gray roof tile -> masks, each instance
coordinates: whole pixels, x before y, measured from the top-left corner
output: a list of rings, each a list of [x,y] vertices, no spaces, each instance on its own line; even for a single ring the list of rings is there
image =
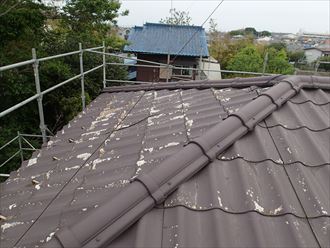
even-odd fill
[[[149,212],[114,241],[109,247],[304,247],[329,246],[330,211],[329,194],[330,181],[329,134],[330,91],[318,89],[305,89],[263,121],[252,131],[238,140],[214,161],[178,188],[166,201]],[[17,172],[13,172],[8,180],[0,185],[1,194],[0,212],[9,219],[1,224],[1,244],[5,247],[14,245],[22,237],[17,247],[42,245],[53,237],[54,232],[83,218],[122,191],[136,175],[146,173],[182,148],[189,139],[202,135],[205,131],[254,99],[263,89],[249,87],[243,89],[165,90],[144,92],[140,91],[102,94],[90,104],[85,113],[80,114],[66,126],[39,152],[35,152],[30,160],[25,162]],[[32,176],[41,185],[32,185]],[[69,143],[68,138],[74,139],[74,143]],[[62,193],[54,198],[64,186]]]

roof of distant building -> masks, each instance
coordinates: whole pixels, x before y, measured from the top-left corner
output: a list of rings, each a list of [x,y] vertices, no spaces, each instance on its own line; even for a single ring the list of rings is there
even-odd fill
[[[201,56],[205,57],[209,56],[205,31],[202,27],[198,26],[178,25],[174,25],[155,23],[147,23],[140,27],[136,26],[131,31],[128,38],[129,45],[125,45],[124,51],[127,52],[141,53],[156,54],[188,56],[197,57]]]
[[[329,243],[330,213],[329,190],[330,159],[329,155],[330,77],[297,77],[273,76],[267,77],[136,85],[108,88],[88,106],[85,112],[81,113],[29,159],[1,185],[0,214],[7,219],[1,223],[1,243],[4,247],[133,247],[327,247]]]

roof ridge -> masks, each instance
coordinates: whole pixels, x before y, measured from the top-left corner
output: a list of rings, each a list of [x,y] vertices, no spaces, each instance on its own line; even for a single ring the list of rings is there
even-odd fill
[[[255,78],[239,78],[216,80],[204,80],[182,81],[164,83],[151,85],[146,82],[146,84],[118,86],[107,87],[101,92],[106,92],[110,93],[115,92],[124,92],[146,90],[146,91],[153,90],[162,90],[166,89],[170,90],[181,89],[190,89],[194,88],[201,89],[207,89],[211,87],[216,88],[226,88],[230,87],[235,88],[241,88],[253,86],[264,87],[268,87],[272,86],[282,80],[286,80],[287,79],[292,81],[296,84],[302,84],[304,88],[311,88],[330,89],[330,77],[314,76],[289,76],[278,74],[280,75],[268,76],[263,76]]]
[[[147,22],[142,26],[162,26],[177,27],[183,27],[194,28],[205,29],[201,26],[191,25],[183,25],[175,24],[159,23],[155,23]]]
[[[71,226],[60,229],[45,247],[103,247],[111,242],[132,225],[155,206],[163,202],[180,184],[193,176],[206,166],[222,152],[239,139],[250,131],[252,131],[257,124],[272,113],[300,91],[303,88],[311,88],[324,87],[330,90],[329,78],[311,77],[303,77],[296,76],[283,79],[277,84],[261,94],[254,100],[235,113],[209,130],[203,135],[190,142],[186,145],[178,152],[164,161],[148,173],[137,177],[122,191],[103,205],[96,209],[83,219]]]

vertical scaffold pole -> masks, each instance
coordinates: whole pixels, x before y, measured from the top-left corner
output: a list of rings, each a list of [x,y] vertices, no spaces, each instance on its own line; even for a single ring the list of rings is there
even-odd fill
[[[38,61],[35,48],[32,48],[32,57],[34,61],[33,66],[35,80],[36,90],[39,97],[37,98],[39,115],[40,121],[40,126],[39,126],[41,131],[43,143],[45,143],[47,142],[46,131],[46,127],[44,119],[43,105],[42,102],[43,95],[41,93],[40,81],[39,74],[39,61]]]
[[[81,92],[82,106],[82,110],[84,111],[86,106],[85,97],[84,80],[84,76],[83,59],[83,54],[82,43],[79,43],[79,48],[80,54],[79,52],[80,66],[81,82]]]
[[[103,41],[103,88],[107,87],[106,86],[106,60],[105,51],[106,53],[105,41]]]
[[[24,160],[22,146],[22,141],[20,132],[19,131],[17,132],[19,147],[21,160],[22,164]]]

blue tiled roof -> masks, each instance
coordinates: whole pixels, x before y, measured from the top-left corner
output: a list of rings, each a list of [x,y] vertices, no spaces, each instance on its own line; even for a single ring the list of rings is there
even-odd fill
[[[142,27],[135,26],[131,31],[128,38],[129,45],[125,45],[124,52],[131,52],[155,54],[166,54],[198,57],[202,55],[204,57],[209,56],[206,39],[205,30],[199,26],[173,25],[154,23],[147,23]],[[180,53],[181,48],[190,40],[190,41]]]

